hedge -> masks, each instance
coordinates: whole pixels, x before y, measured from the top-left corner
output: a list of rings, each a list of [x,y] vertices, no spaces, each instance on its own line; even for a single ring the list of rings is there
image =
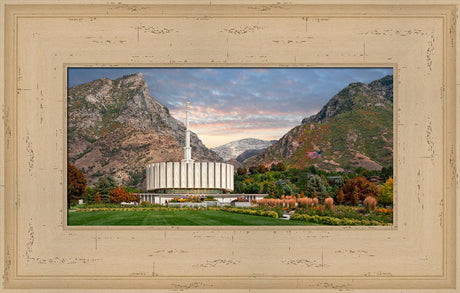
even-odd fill
[[[312,216],[305,214],[298,214],[296,213],[291,216],[290,220],[302,221],[322,224],[329,225],[336,225],[347,226],[356,225],[365,226],[388,225],[393,225],[391,224],[383,223],[373,220],[367,220],[365,219],[361,220],[345,218],[334,218],[334,217],[314,215]]]
[[[255,210],[249,209],[229,208],[221,208],[220,210],[233,213],[245,214],[261,216],[269,217],[274,218],[278,218],[278,213],[274,211]]]

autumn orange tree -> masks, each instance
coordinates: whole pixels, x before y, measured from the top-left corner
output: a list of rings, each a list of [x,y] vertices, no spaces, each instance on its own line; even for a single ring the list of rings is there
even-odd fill
[[[101,203],[102,199],[100,193],[98,193],[100,192],[96,193],[96,195],[94,199],[94,202],[97,203]]]
[[[140,200],[140,196],[135,194],[131,192],[125,187],[121,187],[117,186],[116,188],[111,191],[111,194],[110,201],[115,203],[128,202],[132,202],[134,201],[139,202]]]
[[[344,193],[342,187],[341,187],[338,192],[336,196],[336,199],[337,203],[342,204],[344,200]]]
[[[377,187],[373,183],[368,181],[365,177],[359,176],[355,178],[348,180],[343,189],[345,196],[345,202],[354,202],[354,199],[352,199],[353,194],[357,189],[358,200],[364,200],[367,196],[371,196],[377,198]]]
[[[67,177],[68,185],[67,198],[69,206],[75,204],[78,200],[82,198],[85,193],[87,181],[85,178],[84,174],[73,165],[68,162],[68,173]]]

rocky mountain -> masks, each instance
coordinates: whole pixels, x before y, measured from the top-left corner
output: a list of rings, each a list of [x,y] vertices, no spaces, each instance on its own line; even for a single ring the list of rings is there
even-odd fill
[[[302,120],[302,124],[292,129],[279,140],[260,154],[245,161],[243,166],[252,166],[262,164],[269,166],[273,163],[283,162],[289,167],[301,168],[312,165],[325,170],[340,171],[361,166],[367,169],[379,169],[385,166],[391,166],[393,162],[393,76],[387,76],[379,80],[374,81],[368,84],[360,83],[353,83],[349,85],[329,100],[327,104],[316,114]],[[320,152],[321,156],[315,156],[313,152]]]
[[[268,141],[257,139],[251,138],[247,138],[228,143],[211,149],[220,156],[224,161],[235,160],[241,163],[248,158],[252,156],[256,155],[264,150],[271,145],[277,141]]]
[[[368,106],[372,105],[376,107],[382,107],[393,104],[393,76],[385,76],[384,78],[374,81],[367,85],[362,83],[353,83],[349,85],[328,101],[328,103],[315,115],[309,117],[302,120],[302,124],[312,123],[310,122],[319,123],[325,122],[328,118],[336,116],[343,113],[351,111],[358,107]]]
[[[125,184],[139,188],[145,188],[145,167],[148,163],[171,161],[180,161],[183,157],[183,149],[185,138],[185,125],[171,116],[167,108],[150,96],[148,87],[141,73],[137,73],[114,80],[104,78],[70,88],[68,92],[68,160],[82,170],[91,186],[102,176],[110,173],[121,184]],[[198,161],[222,161],[218,155],[206,148],[197,135],[192,132],[191,136],[192,158]]]

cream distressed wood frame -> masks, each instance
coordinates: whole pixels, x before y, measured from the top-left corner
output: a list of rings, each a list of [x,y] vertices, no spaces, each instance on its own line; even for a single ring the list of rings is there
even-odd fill
[[[400,289],[404,290],[425,288],[438,292],[455,292],[459,285],[457,231],[458,218],[457,189],[458,126],[459,98],[457,1],[424,1],[427,5],[380,5],[383,1],[361,1],[361,5],[309,5],[325,1],[302,1],[291,4],[247,4],[239,0],[226,5],[194,0],[193,4],[163,5],[159,2],[139,5],[129,2],[95,5],[65,5],[57,2],[78,4],[82,1],[3,1],[1,7],[4,56],[0,80],[2,85],[0,136],[1,256],[2,288],[8,292],[12,289],[93,288],[179,289],[213,290],[231,288],[247,292],[247,289],[307,289],[330,291],[337,289]],[[348,67],[390,66],[394,68],[395,86],[394,120],[395,224],[391,227],[66,227],[66,68],[70,66],[222,66],[303,67],[307,66]]]

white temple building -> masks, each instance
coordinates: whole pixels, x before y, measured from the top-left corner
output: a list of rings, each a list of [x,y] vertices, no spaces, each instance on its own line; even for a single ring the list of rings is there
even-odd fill
[[[189,118],[189,102],[187,102],[186,111],[186,129],[185,136],[184,159],[180,162],[164,162],[149,164],[146,168],[146,188],[148,192],[159,195],[162,194],[168,197],[167,195],[214,195],[228,193],[234,190],[234,166],[229,164],[217,162],[194,162],[191,157]]]

